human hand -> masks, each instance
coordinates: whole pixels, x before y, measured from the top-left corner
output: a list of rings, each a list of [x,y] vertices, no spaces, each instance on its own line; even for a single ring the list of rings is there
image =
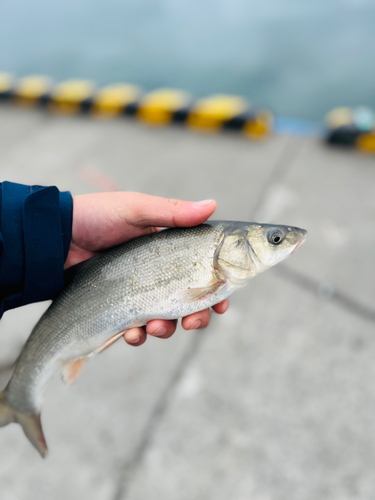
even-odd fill
[[[203,223],[212,215],[216,208],[216,201],[208,200],[201,202],[191,202],[162,198],[139,193],[121,192],[82,195],[74,197],[72,240],[65,266],[66,268],[88,259],[109,248],[140,236],[154,232],[165,227],[186,227],[193,226]],[[124,334],[125,341],[131,345],[138,346],[146,342],[147,334],[162,338],[170,338],[176,330],[177,321],[153,320],[144,328],[132,328]],[[183,318],[181,323],[184,330],[192,330],[206,327],[210,319],[210,310],[206,309]],[[224,301],[212,307],[214,311],[220,315],[228,309],[228,300]]]

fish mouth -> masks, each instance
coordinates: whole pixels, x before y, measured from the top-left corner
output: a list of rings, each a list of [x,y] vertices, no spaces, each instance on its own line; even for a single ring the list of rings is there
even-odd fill
[[[305,242],[307,238],[307,233],[308,232],[304,231],[303,238],[296,246],[293,250],[292,253],[293,253],[299,249]]]

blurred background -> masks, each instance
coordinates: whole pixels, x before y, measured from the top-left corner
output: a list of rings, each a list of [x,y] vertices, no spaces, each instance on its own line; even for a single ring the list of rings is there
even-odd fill
[[[269,107],[279,115],[320,120],[332,107],[366,105],[375,107],[374,87],[375,67],[372,63],[374,39],[375,5],[373,0],[268,0],[261,2],[241,0],[192,0],[188,2],[172,0],[110,0],[106,1],[70,0],[59,2],[36,0],[32,2],[19,0],[12,2],[3,2],[0,23],[1,69],[22,76],[28,74],[46,74],[58,80],[75,77],[92,79],[100,85],[121,81],[135,83],[148,90],[166,86],[185,89],[200,97],[218,92],[243,95],[251,101]]]
[[[178,331],[167,341],[150,338],[143,347],[133,348],[120,341],[87,364],[72,388],[63,387],[58,374],[47,387],[42,417],[50,454],[43,462],[16,424],[0,430],[0,497],[9,500],[59,499],[86,500],[228,500],[372,500],[375,496],[375,340],[374,336],[375,158],[353,149],[330,148],[319,136],[274,133],[262,141],[253,141],[240,134],[201,134],[179,127],[154,127],[123,117],[103,121],[88,114],[69,115],[15,105],[11,98],[0,104],[0,179],[29,184],[55,185],[75,195],[97,191],[129,190],[182,199],[217,199],[218,208],[214,218],[281,223],[307,228],[309,235],[306,245],[284,263],[260,276],[231,298],[229,311],[222,317],[214,316],[207,330],[195,332]],[[73,78],[92,79],[98,86],[119,82],[139,84],[146,92],[164,86],[184,89],[199,97],[217,93],[239,94],[283,117],[321,121],[325,113],[337,106],[375,106],[375,67],[373,62],[375,2],[370,0],[231,2],[126,1],[76,2],[18,1],[2,3],[0,22],[0,69],[21,77],[31,74],[45,74],[57,81]],[[0,386],[5,385],[19,351],[48,302],[6,312],[0,323]]]

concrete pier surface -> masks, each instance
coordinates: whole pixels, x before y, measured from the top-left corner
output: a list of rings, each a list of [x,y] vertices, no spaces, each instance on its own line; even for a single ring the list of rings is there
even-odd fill
[[[133,348],[120,341],[89,362],[73,386],[66,389],[57,374],[47,388],[42,418],[50,453],[44,462],[23,435],[21,428],[15,424],[0,430],[0,498],[6,500],[318,500],[375,499],[375,158],[348,151],[330,149],[316,139],[276,136],[259,144],[234,135],[200,135],[177,128],[150,129],[128,120],[100,121],[84,117],[63,117],[30,110],[0,106],[0,179],[30,184],[55,185],[74,194],[93,192],[101,188],[137,191],[163,196],[194,200],[215,198],[219,204],[214,218],[282,223],[303,227],[310,232],[306,245],[284,263],[252,281],[231,298],[229,311],[222,317],[214,315],[207,330],[189,333],[180,328],[170,340],[149,338],[144,347]],[[10,374],[10,368],[37,319],[48,304],[42,303],[7,312],[0,323],[0,382],[3,387]]]

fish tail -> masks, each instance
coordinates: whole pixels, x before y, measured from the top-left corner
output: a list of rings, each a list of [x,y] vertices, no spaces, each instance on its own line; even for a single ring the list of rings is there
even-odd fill
[[[47,446],[41,425],[40,414],[35,414],[29,415],[16,411],[7,404],[6,399],[6,390],[3,390],[0,394],[0,427],[6,426],[10,423],[15,422],[19,423],[23,429],[24,433],[32,444],[38,451],[43,458],[47,455]]]

